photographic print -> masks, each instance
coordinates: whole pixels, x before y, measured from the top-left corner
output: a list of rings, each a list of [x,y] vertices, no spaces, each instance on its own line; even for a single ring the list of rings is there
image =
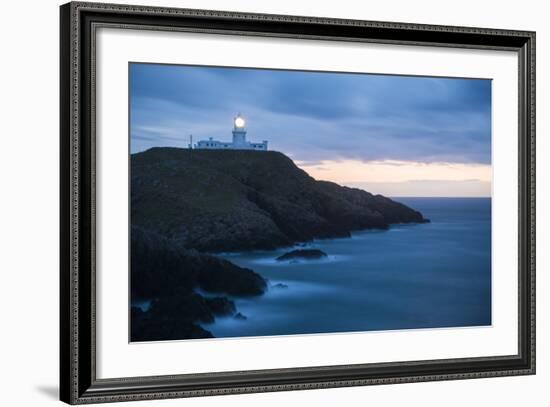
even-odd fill
[[[392,330],[484,326],[491,326],[491,79],[459,78],[139,63],[129,63],[130,268],[130,342],[194,339],[340,333]]]

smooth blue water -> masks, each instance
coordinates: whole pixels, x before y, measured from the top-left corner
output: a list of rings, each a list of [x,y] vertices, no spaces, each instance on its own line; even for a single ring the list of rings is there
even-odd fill
[[[212,324],[204,325],[217,337],[255,336],[380,330],[491,325],[491,202],[489,198],[395,198],[420,211],[433,222],[427,224],[397,225],[385,231],[366,231],[353,234],[352,238],[319,240],[307,245],[325,251],[329,259],[296,263],[280,263],[273,259],[291,249],[223,255],[229,260],[241,266],[253,269],[268,279],[271,287],[264,296],[248,299],[234,298],[238,309],[248,319],[219,318]],[[288,288],[274,288],[277,283],[284,283]]]

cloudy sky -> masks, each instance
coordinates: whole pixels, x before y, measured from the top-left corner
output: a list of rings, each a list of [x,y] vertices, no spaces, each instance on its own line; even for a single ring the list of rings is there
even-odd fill
[[[459,79],[359,74],[140,64],[132,64],[130,69],[131,145],[132,154],[156,146],[187,147],[191,133],[195,142],[209,137],[230,142],[233,118],[240,111],[247,121],[247,139],[251,141],[269,140],[269,149],[283,152],[315,178],[328,180],[390,196],[491,196],[491,80]]]

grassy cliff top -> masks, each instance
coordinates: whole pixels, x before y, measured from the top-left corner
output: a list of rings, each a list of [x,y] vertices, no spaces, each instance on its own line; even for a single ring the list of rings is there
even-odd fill
[[[173,148],[154,148],[131,156],[131,220],[133,224],[181,241],[185,247],[216,251],[272,248],[321,237],[349,236],[350,231],[368,228],[384,228],[392,223],[425,221],[420,213],[382,196],[324,181],[317,181],[295,165],[290,158],[277,151],[215,150],[196,150]]]

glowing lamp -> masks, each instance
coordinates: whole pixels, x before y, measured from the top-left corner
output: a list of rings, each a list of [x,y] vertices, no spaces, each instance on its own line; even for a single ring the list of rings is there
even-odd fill
[[[245,121],[242,117],[238,116],[239,117],[235,118],[234,125],[235,123],[235,127],[239,128],[243,128],[245,125]]]

